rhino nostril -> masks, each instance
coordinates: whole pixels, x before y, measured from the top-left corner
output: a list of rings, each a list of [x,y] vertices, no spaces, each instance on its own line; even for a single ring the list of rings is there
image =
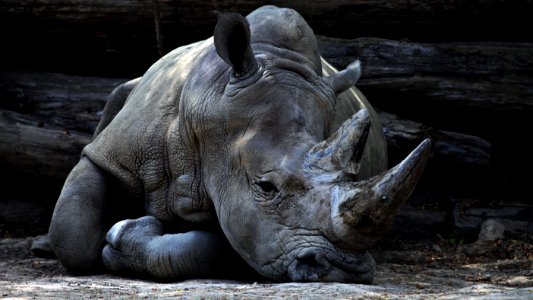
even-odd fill
[[[300,263],[305,264],[311,267],[319,267],[324,266],[323,263],[325,260],[324,255],[322,251],[317,251],[319,252],[314,252],[303,254],[299,256],[297,258]]]
[[[259,186],[259,187],[265,194],[278,193],[278,190],[275,185],[270,182],[266,181],[261,181],[256,184]]]
[[[289,268],[289,275],[293,281],[316,281],[328,274],[331,269],[331,265],[325,257],[324,253],[321,251],[306,251],[300,254]]]

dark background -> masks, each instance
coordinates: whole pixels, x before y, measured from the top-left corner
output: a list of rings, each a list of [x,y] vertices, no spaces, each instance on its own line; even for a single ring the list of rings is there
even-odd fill
[[[363,62],[364,73],[358,86],[377,109],[419,125],[412,138],[405,129],[386,125],[391,164],[397,162],[425,137],[436,138],[434,153],[419,187],[407,207],[399,216],[396,234],[417,237],[438,234],[475,235],[482,220],[492,217],[505,219],[531,234],[533,214],[530,188],[532,161],[528,143],[532,135],[530,126],[533,107],[533,1],[432,0],[364,1],[159,1],[4,1],[0,2],[0,139],[0,190],[0,229],[7,235],[40,233],[45,231],[54,205],[65,177],[96,125],[107,94],[117,84],[139,76],[162,55],[179,46],[210,37],[216,22],[214,11],[234,11],[245,14],[264,4],[296,8],[319,36],[322,54],[336,66],[341,68],[357,57]],[[451,140],[445,135],[450,132],[454,134]],[[448,143],[439,148],[441,140]]]

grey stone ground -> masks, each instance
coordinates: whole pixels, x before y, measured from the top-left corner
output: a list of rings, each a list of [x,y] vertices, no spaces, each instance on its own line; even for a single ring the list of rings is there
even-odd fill
[[[533,299],[533,258],[527,256],[476,263],[467,263],[463,260],[453,261],[450,250],[435,245],[428,250],[378,250],[375,254],[379,263],[374,285],[341,284],[337,283],[283,283],[279,284],[210,280],[189,280],[177,283],[158,283],[134,279],[126,279],[111,275],[73,276],[67,273],[56,260],[35,258],[28,251],[32,238],[9,239],[0,240],[0,298],[32,299],[37,298],[77,299],[156,298],[189,299],[378,299],[504,299]],[[459,257],[456,250],[455,258]],[[422,247],[415,245],[414,249]]]

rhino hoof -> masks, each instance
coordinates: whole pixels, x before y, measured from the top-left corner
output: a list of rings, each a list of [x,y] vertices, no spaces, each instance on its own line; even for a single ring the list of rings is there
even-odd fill
[[[106,268],[113,271],[118,272],[132,271],[137,273],[141,273],[145,271],[146,257],[147,253],[146,249],[149,243],[153,238],[162,234],[162,223],[154,217],[150,216],[146,216],[138,219],[130,220],[124,220],[117,223],[111,228],[107,234],[106,239],[108,243],[103,250],[102,255],[103,262]]]
[[[45,236],[40,236],[36,238],[33,242],[30,250],[36,257],[45,258],[56,258],[56,256],[51,247],[50,242],[48,235],[43,235]]]

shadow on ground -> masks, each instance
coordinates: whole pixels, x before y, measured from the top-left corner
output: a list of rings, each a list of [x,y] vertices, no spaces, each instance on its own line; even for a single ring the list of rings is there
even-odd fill
[[[533,297],[533,245],[528,242],[513,239],[488,242],[478,242],[466,245],[457,244],[448,240],[405,242],[399,241],[383,243],[373,251],[378,267],[374,285],[343,284],[335,283],[280,283],[209,280],[189,280],[171,284],[156,283],[142,280],[121,278],[113,275],[74,276],[68,273],[56,260],[37,258],[30,253],[29,248],[34,238],[7,238],[0,240],[0,297],[15,298],[82,298],[156,298],[160,297],[206,299],[246,298],[287,299],[394,299],[399,298],[418,299],[434,298],[455,299],[471,298],[512,299],[524,299]]]

